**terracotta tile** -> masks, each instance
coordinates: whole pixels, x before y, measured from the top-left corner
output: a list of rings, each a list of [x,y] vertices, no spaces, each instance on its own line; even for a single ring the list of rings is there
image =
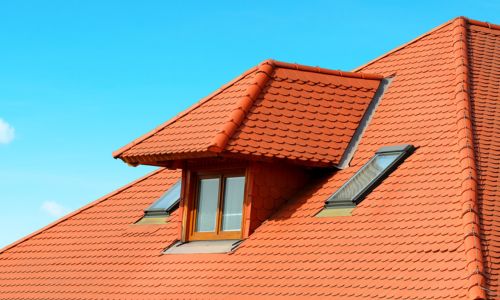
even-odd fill
[[[362,68],[363,73],[397,74],[364,135],[350,168],[329,172],[295,196],[263,224],[231,255],[160,255],[161,251],[177,238],[177,224],[130,228],[144,209],[180,178],[179,172],[163,169],[99,201],[0,254],[0,299],[96,299],[151,299],[190,298],[217,299],[254,298],[402,299],[471,299],[470,284],[467,278],[467,260],[462,220],[462,170],[459,161],[455,98],[453,46],[456,20]],[[287,156],[295,159],[335,161],[342,152],[357,123],[376,86],[376,81],[277,67],[267,85],[230,142],[231,151],[273,157]],[[489,299],[498,296],[500,270],[498,262],[500,258],[499,167],[499,74],[498,27],[470,23],[468,37],[474,143],[477,166],[481,241]],[[237,81],[152,137],[128,150],[130,155],[168,151],[203,151],[223,123],[218,119],[227,115],[256,74],[252,70]],[[380,146],[399,143],[411,143],[420,148],[354,210],[352,216],[339,218],[314,218],[325,200],[359,169]],[[337,114],[324,114],[324,110],[334,110]],[[175,212],[172,221],[180,217]]]
[[[333,165],[337,164],[358,125],[380,82],[380,77],[367,79],[351,77],[340,73],[301,66],[292,68],[287,64],[275,62],[271,70],[267,71],[270,77],[262,88],[255,91],[255,98],[243,118],[229,134],[231,138],[222,150],[237,154],[283,158],[303,164],[314,164]],[[241,102],[259,79],[259,67],[250,70],[234,80],[220,91],[206,98],[183,114],[129,145],[115,155],[128,162],[141,163],[141,156],[148,155],[163,162],[181,154],[187,157],[196,152],[210,153],[218,133],[232,123],[230,115],[240,106]],[[322,154],[315,150],[318,146],[309,142],[312,137],[326,145]],[[295,136],[288,135],[289,127],[294,127]],[[326,146],[341,140],[337,147]],[[250,143],[253,147],[252,151],[244,150]]]

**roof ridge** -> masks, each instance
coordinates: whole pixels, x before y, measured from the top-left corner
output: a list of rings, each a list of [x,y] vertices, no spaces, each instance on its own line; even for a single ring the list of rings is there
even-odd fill
[[[217,95],[221,93],[241,80],[248,75],[256,70],[257,66],[249,69],[230,81],[211,93],[192,105],[185,110],[175,116],[174,118],[170,119],[156,127],[152,130],[140,136],[112,153],[112,155],[115,159],[120,157],[123,153],[152,136],[166,127],[174,123],[192,111],[193,111]]]
[[[463,17],[470,25],[474,25],[496,30],[500,30],[500,25],[487,22],[480,21],[472,19],[469,19],[465,17]]]
[[[216,153],[222,152],[232,136],[243,121],[246,115],[253,105],[253,104],[271,77],[275,67],[275,62],[272,60],[266,60],[258,65],[255,77],[254,82],[247,87],[246,93],[236,104],[236,108],[230,113],[229,120],[224,125],[220,132],[216,134],[211,145],[208,148],[208,150]]]
[[[344,77],[366,79],[375,79],[379,80],[384,78],[384,76],[379,74],[375,74],[355,72],[336,70],[322,68],[318,66],[315,67],[293,63],[288,63],[279,61],[271,60],[274,64],[277,67],[290,69],[304,71],[308,72],[319,73]]]
[[[478,195],[477,170],[473,140],[473,135],[471,105],[469,97],[470,86],[469,77],[469,68],[467,44],[467,18],[460,17],[453,20],[453,49],[455,68],[455,93],[456,119],[458,139],[458,148],[459,162],[461,170],[461,215],[464,234],[464,244],[467,266],[466,264],[467,278],[469,283],[468,290],[469,299],[486,299],[485,289],[486,281],[484,273],[484,266],[481,248],[479,217],[478,212]]]
[[[26,241],[35,236],[36,236],[49,229],[90,208],[120,193],[136,184],[149,178],[164,170],[164,168],[159,168],[127,184],[105,195],[82,207],[68,214],[32,233],[4,247],[0,249],[0,254]]]

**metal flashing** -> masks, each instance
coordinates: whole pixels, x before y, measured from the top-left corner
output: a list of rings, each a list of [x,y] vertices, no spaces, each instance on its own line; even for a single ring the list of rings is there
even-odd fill
[[[404,152],[413,151],[414,147],[413,145],[407,144],[401,144],[403,145],[386,146],[379,148],[376,153],[381,153],[400,152]]]
[[[218,254],[231,253],[237,248],[242,241],[240,240],[208,240],[204,241],[192,241],[184,243],[180,241],[174,243],[163,251],[163,254]]]
[[[138,221],[133,225],[159,225],[166,224],[168,223],[167,218],[167,216],[163,215],[159,215],[161,216],[147,216],[143,217]]]
[[[371,121],[376,110],[385,92],[391,83],[394,77],[389,77],[382,79],[376,92],[360,122],[349,144],[343,154],[337,167],[339,169],[344,169],[348,167],[360,142],[363,135],[367,127]]]
[[[355,206],[351,207],[349,207],[341,208],[337,207],[333,208],[332,207],[324,208],[315,216],[319,218],[330,217],[338,217],[351,216],[352,212],[355,208]]]
[[[352,208],[356,207],[352,200],[346,199],[347,200],[342,200],[329,203],[328,206],[330,208]]]

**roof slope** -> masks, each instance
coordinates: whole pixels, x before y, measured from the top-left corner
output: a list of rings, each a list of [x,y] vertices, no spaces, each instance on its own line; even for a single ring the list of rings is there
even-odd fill
[[[284,158],[314,165],[334,165],[338,163],[379,85],[382,76],[336,71],[268,60],[251,69],[212,95],[206,98],[173,120],[168,122],[136,141],[115,152],[114,156],[133,164],[142,163],[151,164],[168,160],[208,156],[213,156],[223,152],[272,158]]]
[[[468,42],[469,46],[469,56],[471,87],[471,94],[475,139],[475,145],[478,169],[479,187],[479,207],[481,215],[481,225],[482,243],[485,260],[485,270],[487,274],[489,295],[492,298],[500,296],[500,235],[498,229],[500,225],[500,118],[500,27],[486,24],[477,25],[473,23],[469,28]]]
[[[147,161],[148,156],[150,161],[154,161],[156,156],[168,154],[180,156],[184,153],[189,153],[193,156],[200,155],[207,155],[209,147],[214,145],[214,138],[226,123],[229,115],[235,108],[239,100],[244,97],[248,88],[254,84],[257,71],[257,68],[253,68],[240,76],[194,105],[190,108],[173,119],[166,122],[150,132],[113,153],[114,158],[120,158],[131,163],[138,161]]]
[[[106,198],[53,226],[3,251],[0,256],[0,299],[50,298],[55,299],[81,298],[152,299],[179,298],[308,298],[315,297],[332,299],[482,299],[480,276],[472,276],[469,267],[481,268],[481,257],[475,256],[470,243],[475,241],[479,233],[469,234],[475,224],[466,218],[476,216],[462,211],[465,204],[475,205],[472,179],[477,167],[479,206],[481,210],[481,235],[490,290],[498,289],[498,204],[498,163],[498,140],[498,88],[497,47],[491,46],[497,31],[465,24],[464,19],[456,19],[363,67],[363,71],[396,75],[365,132],[349,168],[326,174],[293,199],[254,232],[233,254],[181,255],[159,255],[161,251],[177,237],[177,222],[164,225],[132,226],[145,208],[174,183],[180,173],[163,169]],[[351,217],[329,218],[314,218],[329,196],[334,192],[383,145],[411,143],[419,148],[356,208]],[[461,60],[465,49],[465,26],[469,27],[469,62]],[[465,146],[472,138],[469,133],[475,133],[474,149]],[[468,79],[472,82],[470,98],[473,107],[468,105]],[[471,162],[467,155],[477,156],[477,165]],[[473,128],[467,120],[472,110]]]

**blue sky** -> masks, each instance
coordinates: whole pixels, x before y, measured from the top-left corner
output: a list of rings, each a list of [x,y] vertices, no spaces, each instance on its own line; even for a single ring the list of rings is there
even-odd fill
[[[170,118],[245,70],[268,58],[336,69],[350,70],[454,17],[461,15],[500,24],[500,2],[495,1],[213,1],[176,3],[165,1],[20,1],[0,1],[0,218],[0,248],[152,170],[148,167],[129,167],[111,157],[111,152]]]

